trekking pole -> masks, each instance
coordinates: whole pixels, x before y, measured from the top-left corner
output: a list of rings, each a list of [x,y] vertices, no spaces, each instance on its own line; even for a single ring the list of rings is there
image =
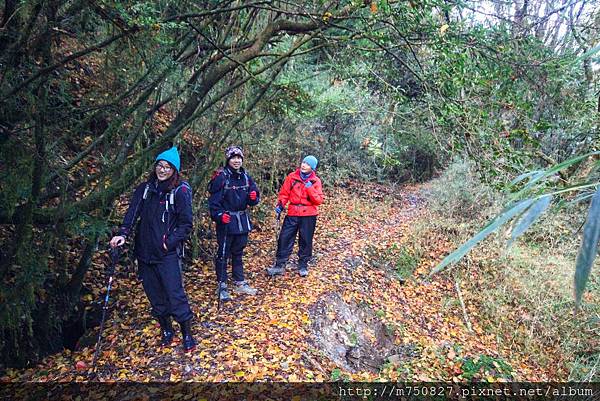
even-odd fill
[[[115,272],[116,266],[118,262],[120,254],[120,247],[116,247],[110,249],[110,255],[111,261],[107,272],[109,276],[104,303],[102,310],[102,314],[96,347],[92,363],[93,370],[94,376],[96,373],[96,363],[99,353],[101,346],[102,334],[108,308],[109,297]]]
[[[275,224],[275,232],[274,230],[275,238],[275,249],[274,262],[276,266],[277,258],[277,253],[279,238],[280,231],[281,227],[281,223],[280,218],[281,220],[281,215],[279,212],[277,215],[276,213]],[[271,276],[268,278],[272,279],[276,276]]]
[[[280,218],[281,220],[281,214],[277,214],[275,221],[276,226],[275,227],[275,240],[276,244],[278,243],[280,230],[281,228],[281,223]]]
[[[222,252],[221,261],[226,261],[223,263],[221,262],[219,266],[219,270],[220,272],[218,282],[217,296],[218,304],[218,311],[220,311],[222,303],[221,297],[222,287],[222,282],[223,284],[222,278],[226,272],[222,271],[227,269],[227,259],[225,259],[226,252],[227,230],[227,226],[225,229],[225,234],[223,244],[223,248]]]

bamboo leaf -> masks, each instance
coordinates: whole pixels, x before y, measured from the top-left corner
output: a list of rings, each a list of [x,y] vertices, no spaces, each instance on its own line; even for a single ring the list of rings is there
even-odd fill
[[[582,243],[577,258],[575,276],[575,293],[576,309],[579,308],[584,290],[588,280],[593,263],[598,251],[598,246],[600,239],[600,186],[593,197],[591,202],[586,221],[584,225]]]
[[[598,45],[594,47],[586,52],[575,59],[576,62],[579,62],[591,57],[592,56],[599,52],[600,52],[600,45]]]
[[[512,232],[511,238],[508,243],[507,247],[511,246],[517,238],[525,232],[545,211],[551,203],[552,197],[551,195],[545,195],[540,198],[525,212],[516,225]]]
[[[514,180],[509,183],[509,187],[511,187],[524,180],[530,177],[538,175],[543,175],[544,171],[542,170],[535,170],[533,171],[528,172],[518,175]]]
[[[596,186],[600,184],[600,182],[595,182],[593,183],[585,183],[577,184],[562,188],[562,189],[551,192],[544,195],[556,195],[569,192],[578,191],[582,191],[583,189],[592,188],[596,189]]]
[[[535,199],[526,199],[519,202],[498,216],[482,230],[445,258],[433,270],[430,275],[437,273],[449,265],[455,263],[463,257],[476,245],[501,226],[511,219],[518,215],[531,206]]]
[[[539,174],[535,176],[519,191],[515,193],[512,197],[513,200],[519,198],[533,187],[539,181],[552,175],[565,168],[567,168],[589,157],[590,156],[600,154],[600,151],[595,151],[589,153],[566,160],[558,164],[547,170],[545,170],[543,174]]]
[[[583,193],[569,201],[569,204],[574,204],[588,199],[594,196],[594,193]]]

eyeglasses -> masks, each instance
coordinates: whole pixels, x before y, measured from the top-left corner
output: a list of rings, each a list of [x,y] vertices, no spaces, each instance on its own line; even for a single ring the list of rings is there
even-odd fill
[[[172,170],[172,167],[170,165],[166,164],[163,164],[159,163],[155,165],[156,170],[168,171]]]

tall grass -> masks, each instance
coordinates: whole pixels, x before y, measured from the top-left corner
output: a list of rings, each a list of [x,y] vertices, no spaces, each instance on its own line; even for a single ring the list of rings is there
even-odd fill
[[[459,263],[451,273],[462,280],[465,301],[479,306],[479,318],[488,332],[495,335],[502,348],[509,349],[525,360],[549,373],[548,379],[565,380],[599,380],[600,376],[597,371],[600,367],[600,356],[596,332],[600,327],[600,288],[598,274],[592,276],[588,293],[584,299],[584,309],[577,315],[573,314],[573,277],[575,266],[572,259],[579,245],[578,230],[583,223],[578,206],[568,206],[552,213],[537,223],[507,251],[504,246],[508,237],[500,233],[485,240],[466,257],[467,263]],[[438,233],[458,245],[479,230],[499,209],[504,199],[503,195],[481,183],[472,164],[458,159],[438,178],[431,183],[427,196],[430,214],[419,223],[421,233]],[[428,235],[424,235],[422,239],[426,245]]]

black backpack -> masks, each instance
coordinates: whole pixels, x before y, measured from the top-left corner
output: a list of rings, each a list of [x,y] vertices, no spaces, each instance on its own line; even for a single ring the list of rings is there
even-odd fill
[[[224,196],[226,190],[234,189],[238,189],[249,188],[249,179],[247,174],[244,170],[245,185],[237,187],[232,187],[230,184],[230,179],[231,175],[229,171],[223,167],[219,167],[215,172],[212,177],[209,181],[207,185],[207,189],[210,193],[210,189],[214,181],[219,175],[224,174],[226,179],[224,185],[219,189],[224,189],[222,196]]]

